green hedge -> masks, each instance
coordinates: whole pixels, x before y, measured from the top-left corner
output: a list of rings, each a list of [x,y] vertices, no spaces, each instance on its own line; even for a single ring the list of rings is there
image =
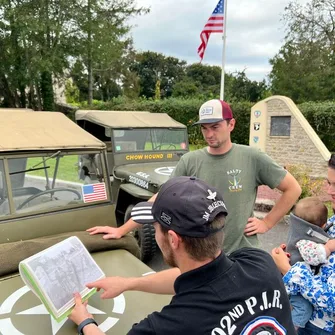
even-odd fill
[[[198,111],[201,105],[205,101],[196,99],[183,99],[171,98],[157,101],[149,99],[141,99],[134,101],[129,100],[122,98],[116,98],[108,102],[94,101],[94,105],[89,107],[84,105],[80,108],[87,109],[112,110],[137,111],[147,111],[159,113],[166,113],[176,120],[188,126],[189,140],[191,144],[203,144],[203,140],[201,134],[200,127],[192,127],[192,125],[198,118]],[[298,105],[298,107],[323,141],[330,151],[335,151],[335,102],[324,102],[320,103],[305,103]],[[231,105],[236,121],[236,127],[232,134],[232,142],[249,145],[249,141],[250,113],[253,103],[249,102],[233,102]]]
[[[192,125],[198,118],[198,110],[204,101],[196,99],[183,99],[171,98],[157,101],[149,99],[141,99],[133,101],[122,98],[116,98],[108,102],[94,101],[93,106],[87,107],[89,106],[84,105],[80,108],[87,109],[112,110],[137,111],[147,111],[159,113],[166,113],[176,120],[188,126],[189,140],[191,144],[203,144],[203,139],[201,134],[200,127],[193,127]],[[249,144],[249,127],[250,111],[253,104],[249,102],[243,102],[239,103],[232,103],[231,106],[237,121],[235,129],[232,135],[232,140],[237,143],[245,144]]]

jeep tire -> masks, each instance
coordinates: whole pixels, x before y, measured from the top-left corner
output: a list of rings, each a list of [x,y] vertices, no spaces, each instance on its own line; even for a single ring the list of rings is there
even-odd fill
[[[155,254],[157,247],[155,236],[155,227],[151,224],[141,224],[139,228],[134,231],[134,235],[138,242],[140,248],[141,256],[141,260],[145,263],[149,262]],[[131,215],[131,212],[135,204],[132,204],[127,207],[124,217],[124,222],[127,222]]]

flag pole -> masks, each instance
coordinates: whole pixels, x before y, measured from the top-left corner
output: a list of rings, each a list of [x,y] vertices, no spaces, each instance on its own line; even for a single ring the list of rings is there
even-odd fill
[[[227,21],[227,1],[229,0],[224,0],[224,11],[223,30],[223,41],[222,60],[222,67],[221,76],[220,95],[220,100],[224,100],[224,85],[225,69],[225,65],[226,45],[226,41]]]

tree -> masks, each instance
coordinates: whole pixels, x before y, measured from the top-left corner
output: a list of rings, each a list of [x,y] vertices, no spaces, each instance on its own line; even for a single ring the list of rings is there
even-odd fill
[[[285,43],[281,48],[277,55],[270,60],[272,67],[270,75],[272,93],[286,95],[290,97],[298,103],[305,101],[327,100],[335,98],[335,23],[334,19],[335,15],[335,3],[331,0],[312,0],[303,6],[297,2],[292,2],[286,7],[284,17],[283,17],[287,27],[287,34],[285,39]]]
[[[105,86],[105,90],[108,99],[113,96],[109,94],[108,85],[113,82],[115,87],[116,82],[120,79],[122,72],[122,64],[123,60],[128,54],[132,46],[132,41],[129,34],[131,27],[128,22],[130,16],[145,14],[149,11],[144,7],[137,8],[135,4],[135,0],[116,0],[112,1],[104,0],[88,0],[82,4],[80,10],[82,14],[80,18],[77,22],[81,34],[78,40],[78,45],[79,57],[85,66],[88,76],[88,105],[92,103],[94,89],[98,89],[95,85],[94,76],[97,76],[100,87]]]
[[[317,42],[306,44],[299,44],[291,42],[287,42],[280,50],[280,51],[270,62],[273,67],[270,76],[273,94],[279,94],[288,96],[293,99],[297,104],[306,101],[317,101],[333,99],[335,97],[334,92],[335,87],[334,74],[330,72],[333,67],[330,64],[328,57],[328,50],[324,50]]]
[[[230,100],[241,101],[245,101],[256,102],[264,98],[268,93],[268,88],[265,80],[259,82],[255,81],[251,81],[246,75],[244,70],[236,73],[237,74],[232,74],[232,77],[230,79],[229,92]]]
[[[173,97],[197,97],[203,99],[219,98],[220,94],[221,76],[221,67],[217,66],[212,66],[195,63],[186,67],[185,76],[173,86]],[[249,101],[254,102],[258,101],[264,97],[268,89],[265,81],[259,82],[248,79],[244,70],[235,74],[225,73],[225,85],[224,89],[225,93],[225,100],[230,101]]]
[[[128,20],[130,16],[144,14],[148,10],[144,8],[135,6],[135,0],[116,0],[112,1],[102,0],[0,0],[0,103],[6,106],[19,107],[25,107],[28,100],[29,106],[36,109],[53,110],[54,99],[53,92],[53,83],[56,78],[65,76],[70,67],[70,63],[76,67],[75,72],[78,78],[83,76],[79,72],[78,62],[82,64],[81,68],[86,77],[86,93],[88,100],[92,102],[94,90],[98,91],[98,98],[108,99],[121,93],[121,80],[124,64],[132,45]],[[83,86],[76,83],[77,88]]]
[[[334,18],[335,12],[335,4],[333,0],[311,0],[304,5],[303,5],[296,1],[292,1],[285,9],[284,19],[288,27],[286,40],[295,40],[299,43],[318,42],[325,47],[335,52],[335,22]]]
[[[134,99],[138,98],[140,94],[140,82],[139,78],[136,73],[131,71],[127,71],[123,76],[123,93],[127,98]]]
[[[181,97],[186,98],[195,97],[199,97],[199,88],[196,83],[189,78],[186,77],[186,78],[180,81],[176,82],[174,86],[173,87],[172,96],[175,97]]]
[[[188,97],[190,96],[202,98],[213,97],[219,97],[220,92],[221,70],[220,66],[212,66],[195,63],[194,64],[188,65],[185,70],[185,74],[176,84],[173,89],[173,96],[178,97]]]
[[[64,69],[68,64],[68,56],[73,45],[72,32],[73,26],[69,24],[76,13],[75,3],[62,0],[0,0],[0,21],[3,26],[1,38],[8,56],[3,68],[4,74],[8,81],[12,92],[16,97],[14,106],[25,107],[27,99],[31,107],[47,110],[53,110],[54,99],[53,94],[53,79],[58,76],[62,76]],[[25,96],[28,91],[28,97]]]
[[[148,52],[139,53],[136,57],[135,63],[131,66],[131,70],[136,73],[139,78],[140,84],[140,94],[148,98],[152,98],[155,97],[155,90],[158,79],[160,82],[161,97],[163,98],[171,96],[174,84],[181,78],[184,76],[184,69],[186,62],[173,57],[167,56],[156,52],[146,51]]]

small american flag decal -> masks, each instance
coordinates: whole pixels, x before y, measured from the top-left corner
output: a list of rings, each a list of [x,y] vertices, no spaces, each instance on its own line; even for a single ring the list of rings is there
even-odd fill
[[[82,187],[83,200],[85,204],[86,203],[97,201],[106,200],[107,198],[105,183],[98,183],[94,184],[84,185]]]

